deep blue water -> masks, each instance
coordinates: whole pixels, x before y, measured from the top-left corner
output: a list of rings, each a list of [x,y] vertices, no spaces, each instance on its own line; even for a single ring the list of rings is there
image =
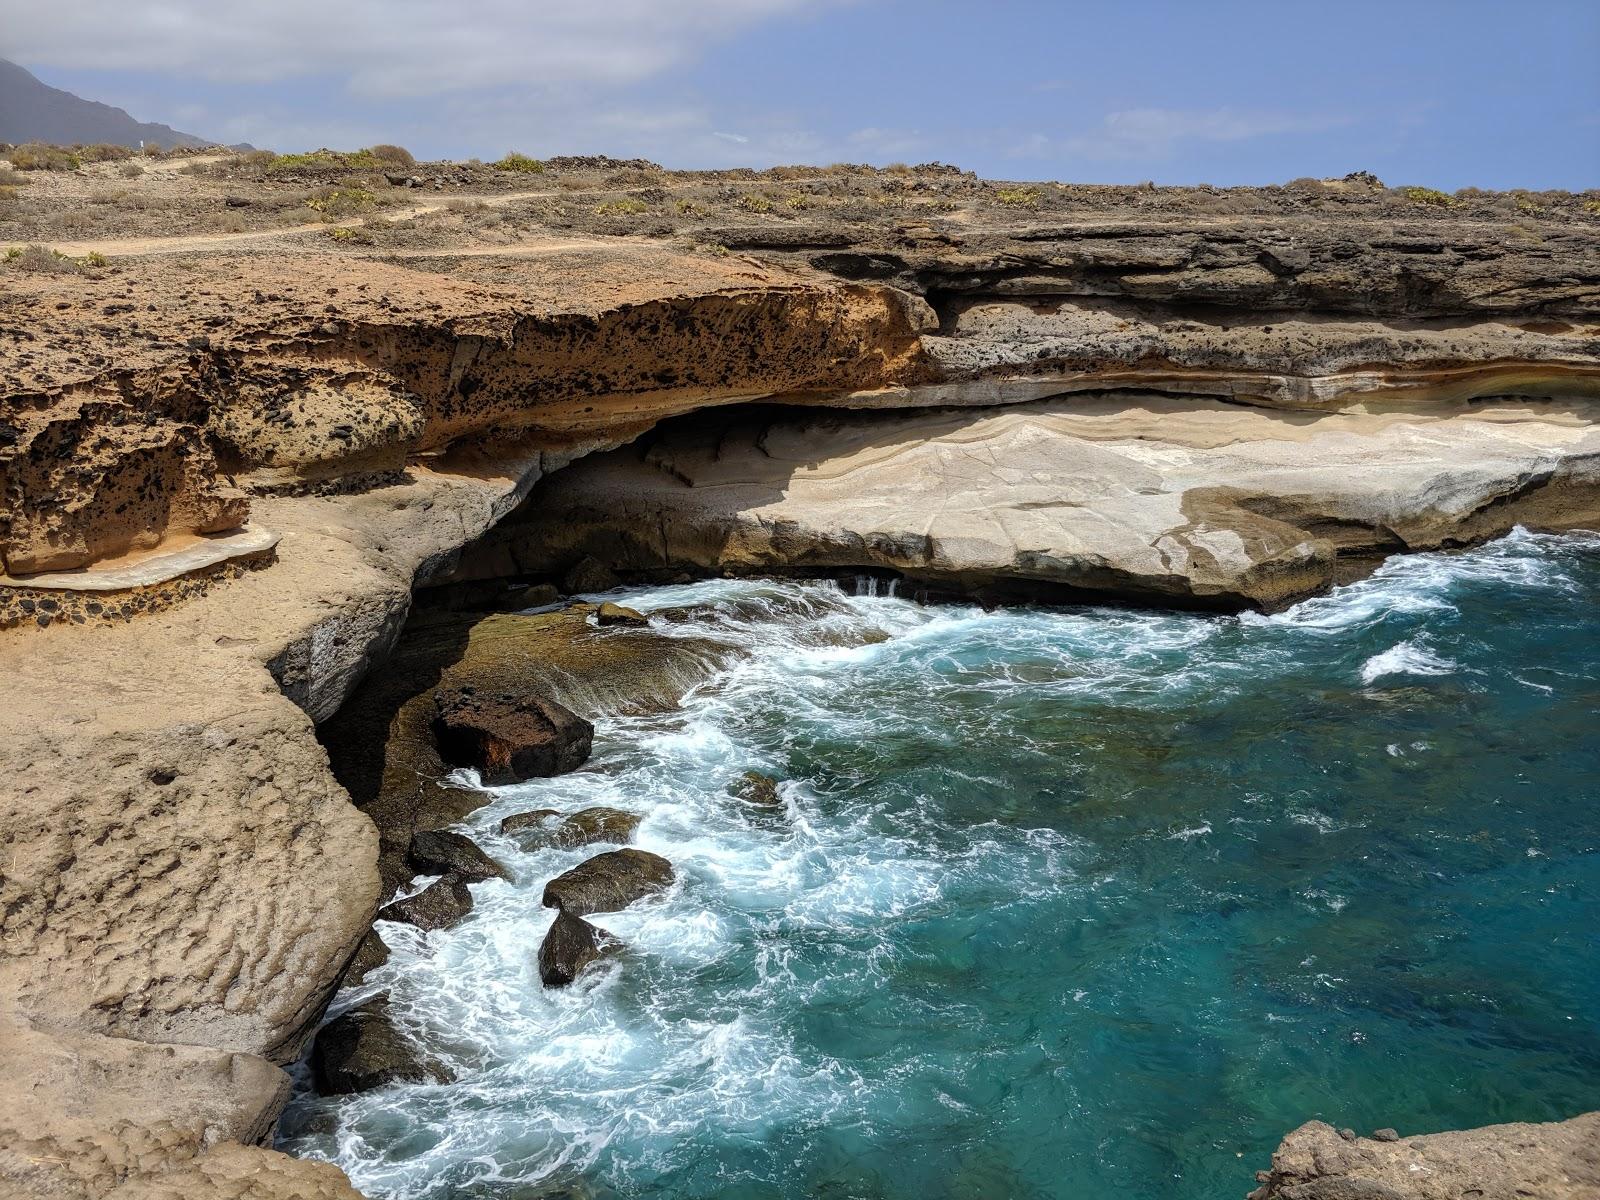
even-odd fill
[[[579,774],[505,789],[468,827],[518,878],[476,886],[477,913],[458,929],[426,936],[384,925],[396,958],[369,980],[458,1065],[462,1081],[323,1102],[302,1094],[285,1126],[291,1149],[335,1160],[372,1193],[401,1197],[581,1195],[643,1197],[1144,1197],[1180,1200],[1242,1197],[1284,1133],[1307,1119],[1416,1132],[1510,1120],[1557,1119],[1600,1106],[1600,537],[1518,535],[1472,552],[1393,559],[1372,578],[1274,617],[1225,618],[1098,609],[985,611],[843,595],[829,584],[717,582],[631,594],[637,608],[700,612],[664,633],[716,637],[747,652],[669,716],[600,719],[595,760]],[[594,851],[523,853],[491,832],[507,812],[596,803],[647,813],[637,843],[673,859],[682,880],[663,902],[597,919],[630,948],[566,992],[541,989],[532,958],[550,916],[537,905],[543,881]],[[727,795],[728,782],[751,766],[787,779],[783,819],[753,817]]]

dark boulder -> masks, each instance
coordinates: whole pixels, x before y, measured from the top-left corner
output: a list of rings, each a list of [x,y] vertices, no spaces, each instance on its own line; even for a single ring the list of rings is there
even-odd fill
[[[440,753],[450,763],[476,767],[486,785],[512,783],[530,778],[552,776],[575,770],[587,760],[592,748],[593,726],[561,705],[541,697],[506,693],[481,693],[467,686],[451,691],[441,690],[435,694],[436,715],[432,725]]]
[[[408,857],[410,864],[418,873],[443,875],[452,874],[469,883],[482,882],[491,878],[510,878],[505,869],[468,838],[461,834],[443,830],[427,830],[415,833],[410,842]]]
[[[561,580],[561,590],[568,594],[576,594],[605,592],[621,586],[621,581],[615,573],[590,556],[581,559],[568,570]]]
[[[778,792],[778,781],[773,777],[757,771],[751,770],[745,772],[728,788],[732,795],[748,804],[763,808],[781,808],[782,802]]]
[[[546,607],[557,603],[561,598],[561,593],[553,584],[539,583],[518,589],[511,594],[506,603],[506,607],[516,610],[522,610]]]
[[[456,924],[470,912],[473,906],[471,894],[464,882],[458,876],[446,875],[416,895],[391,903],[378,911],[378,919],[410,924],[425,931],[450,927]]]
[[[641,819],[638,815],[607,807],[591,807],[565,816],[555,810],[545,809],[512,815],[501,821],[500,833],[515,837],[526,850],[547,847],[567,848],[600,842],[622,844],[630,841]]]
[[[672,865],[664,858],[645,851],[629,848],[597,855],[549,882],[544,891],[542,901],[545,906],[558,908],[577,916],[621,910],[641,898],[664,891],[674,880]]]
[[[341,982],[342,987],[351,987],[359,985],[370,971],[386,963],[391,955],[389,949],[376,932],[369,930],[358,945],[354,954],[347,966]]]
[[[619,943],[609,933],[566,911],[560,910],[544,939],[538,953],[538,963],[541,980],[546,987],[565,986],[573,981],[584,967],[619,948]]]
[[[392,1022],[387,996],[379,996],[337,1017],[319,1032],[313,1045],[312,1064],[318,1091],[325,1096],[362,1092],[397,1082],[436,1083],[449,1082],[453,1077],[448,1068],[413,1045]]]
[[[648,625],[648,618],[631,608],[610,602],[603,602],[596,611],[596,624],[605,627],[615,626],[638,627]]]

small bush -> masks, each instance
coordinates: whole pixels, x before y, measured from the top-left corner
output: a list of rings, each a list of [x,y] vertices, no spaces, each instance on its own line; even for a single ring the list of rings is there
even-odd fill
[[[1584,200],[1583,205],[1584,211],[1592,215],[1600,215],[1600,199],[1592,198]]]
[[[412,166],[416,163],[413,155],[403,147],[391,144],[376,144],[362,152],[382,164],[388,166]]]
[[[545,173],[546,167],[544,162],[516,152],[510,152],[492,165],[499,170],[521,173],[536,174]]]
[[[73,151],[82,162],[91,163],[128,160],[134,156],[134,151],[130,148],[119,145],[103,143],[77,147]]]
[[[105,268],[108,264],[108,260],[103,254],[97,251],[90,251],[79,259],[80,265],[85,268]]]
[[[144,168],[137,163],[129,161],[119,163],[118,172],[124,178],[134,178],[144,175]]]
[[[764,195],[753,193],[747,193],[738,199],[735,206],[743,210],[754,213],[769,213],[773,207],[771,199]]]
[[[1026,188],[999,188],[994,194],[995,201],[1004,207],[1020,209],[1035,210],[1039,207],[1040,196],[1037,190]]]
[[[6,266],[14,270],[56,274],[77,273],[82,269],[78,262],[63,254],[42,245],[32,244],[25,247],[12,247],[7,250],[4,260]]]
[[[674,208],[677,214],[684,216],[692,216],[701,214],[704,210],[702,206],[693,200],[685,198],[679,198],[674,201]]]
[[[326,231],[329,238],[337,243],[346,244],[371,244],[373,239],[367,231],[361,228],[340,226],[331,228]]]
[[[648,211],[649,207],[644,201],[630,197],[602,203],[596,206],[595,211],[597,215],[638,215]]]
[[[782,198],[781,203],[783,207],[792,211],[798,211],[811,207],[811,201],[807,196],[797,193],[788,195]]]
[[[1435,207],[1448,208],[1454,207],[1458,202],[1447,194],[1437,189],[1415,186],[1399,188],[1402,196],[1412,203]]]
[[[9,167],[0,166],[0,186],[19,186],[27,182],[27,177],[20,172]]]
[[[20,170],[43,170],[56,171],[77,170],[81,165],[80,159],[74,154],[61,148],[38,143],[30,143],[12,148],[8,155],[14,167]]]
[[[321,216],[325,221],[338,221],[353,215],[370,211],[378,206],[378,198],[372,191],[358,187],[324,189],[305,201],[306,206]]]

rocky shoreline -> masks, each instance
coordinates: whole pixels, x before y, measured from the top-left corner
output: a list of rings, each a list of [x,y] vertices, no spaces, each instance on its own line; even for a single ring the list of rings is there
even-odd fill
[[[0,1039],[13,1066],[0,1121],[0,1178],[21,1196],[354,1196],[333,1169],[256,1149],[283,1105],[288,1079],[348,965],[370,959],[373,914],[410,875],[414,835],[459,821],[462,801],[430,769],[386,789],[383,764],[331,765],[320,740],[398,718],[407,695],[365,711],[346,703],[394,647],[421,586],[561,575],[582,556],[645,572],[876,567],[976,590],[1015,580],[1147,602],[1269,607],[1331,584],[1341,558],[1479,540],[1520,521],[1555,530],[1596,523],[1600,470],[1592,405],[1600,383],[1600,241],[1591,225],[1552,220],[1537,240],[1511,241],[1449,215],[1260,215],[1171,221],[1031,218],[973,201],[973,211],[806,234],[795,223],[720,224],[722,253],[623,237],[421,260],[277,244],[257,253],[127,256],[91,273],[9,275],[0,317],[0,552],[5,558],[0,664],[20,701],[1,712]],[[261,561],[99,592],[37,588],[38,571],[104,571],[182,537],[208,537],[246,522],[279,538]],[[587,613],[548,616],[592,686],[663,696],[705,661],[691,645],[646,673],[587,638]],[[702,409],[770,402],[845,410],[835,420],[731,410],[726,423],[694,425]],[[978,528],[961,495],[1004,495],[1002,529]],[[440,637],[493,641],[496,620],[443,619]],[[599,939],[565,921],[557,976]],[[1333,479],[1312,479],[1306,456],[1344,445]],[[398,734],[419,746],[434,717],[411,708]]]

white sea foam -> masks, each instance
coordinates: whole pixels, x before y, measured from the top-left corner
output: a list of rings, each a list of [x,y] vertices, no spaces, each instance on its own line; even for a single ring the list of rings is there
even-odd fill
[[[1367,659],[1361,668],[1360,675],[1363,684],[1370,685],[1383,678],[1399,675],[1424,676],[1437,676],[1450,674],[1457,668],[1454,662],[1432,653],[1415,641],[1405,641]]]

